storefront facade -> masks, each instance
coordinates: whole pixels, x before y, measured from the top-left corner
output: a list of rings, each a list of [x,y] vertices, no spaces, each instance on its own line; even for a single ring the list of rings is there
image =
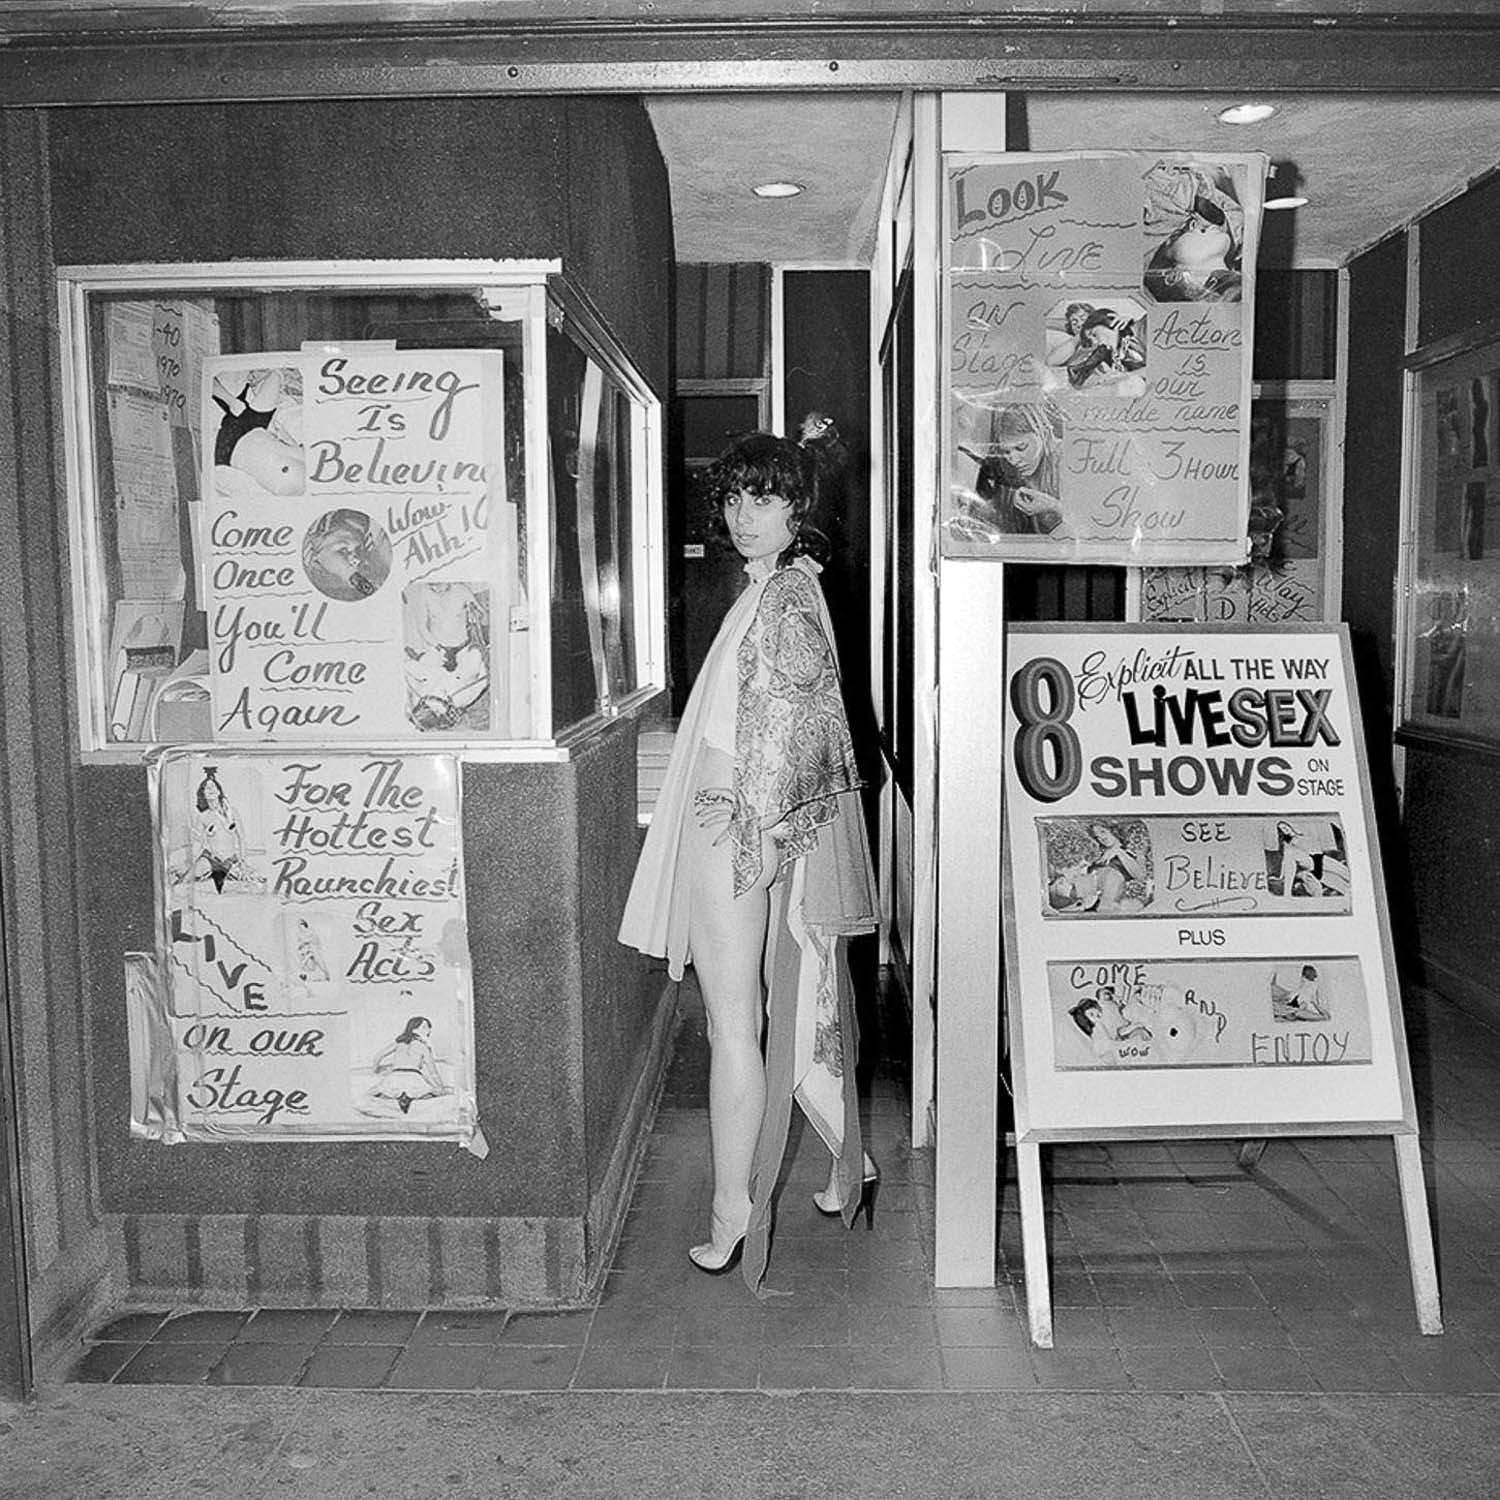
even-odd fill
[[[958,11],[848,6],[811,21],[790,7],[746,4],[594,7],[453,5],[421,27],[390,17],[274,19],[254,6],[142,12],[138,30],[69,9],[7,22],[0,205],[5,274],[3,603],[6,1009],[5,1221],[0,1223],[0,1379],[17,1391],[111,1301],[145,1293],[203,1300],[338,1298],[388,1304],[485,1298],[564,1302],[599,1271],[669,1037],[662,985],[611,943],[634,851],[635,724],[626,717],[559,764],[475,768],[468,814],[514,838],[493,840],[482,886],[509,899],[474,951],[481,1106],[494,1152],[485,1178],[477,1164],[434,1170],[420,1148],[356,1145],[158,1148],[129,1141],[121,953],[150,944],[150,824],[142,768],[83,764],[71,674],[76,634],[66,524],[56,268],[138,262],[558,256],[660,395],[669,390],[671,228],[667,181],[635,92],[700,89],[902,88],[929,91],[1094,88],[1479,92],[1492,88],[1498,33],[1482,7],[1397,6],[1374,18],[1349,5],[1201,7],[1170,28],[1140,5],[1090,17],[1033,7],[1019,28],[1000,5]],[[1420,271],[1408,276],[1408,234],[1396,233],[1349,267],[1348,445],[1345,613],[1371,674],[1364,688],[1372,764],[1389,764],[1395,701],[1395,568],[1400,546],[1402,375],[1411,354],[1495,324],[1500,296],[1471,247],[1493,244],[1497,199],[1492,178],[1422,224]],[[1494,850],[1484,756],[1428,742],[1406,747],[1406,833],[1416,926],[1409,949],[1469,1004],[1493,1004],[1493,856],[1456,868],[1443,852],[1454,827],[1474,849]],[[526,948],[528,927],[551,933],[545,953]]]

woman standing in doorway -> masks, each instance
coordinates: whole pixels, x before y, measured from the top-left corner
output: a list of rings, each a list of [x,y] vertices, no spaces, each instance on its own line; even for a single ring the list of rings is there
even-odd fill
[[[714,1184],[710,1238],[688,1250],[693,1263],[708,1273],[728,1271],[742,1254],[744,1279],[755,1289],[765,1273],[772,1198],[795,1097],[834,1157],[827,1185],[814,1199],[820,1210],[850,1222],[874,1184],[874,1168],[862,1150],[854,1077],[858,1038],[843,939],[876,926],[877,910],[852,745],[840,691],[831,627],[817,578],[822,537],[809,522],[816,472],[808,451],[788,439],[755,433],[731,445],[706,474],[710,504],[745,566],[748,582],[718,631],[689,697],[624,914],[621,941],[666,959],[675,979],[693,962],[704,999],[710,1046],[709,1110]]]

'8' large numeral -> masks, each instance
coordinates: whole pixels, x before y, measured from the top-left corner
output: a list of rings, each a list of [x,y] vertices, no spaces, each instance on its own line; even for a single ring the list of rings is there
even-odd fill
[[[1082,780],[1082,754],[1078,735],[1069,722],[1077,703],[1071,675],[1057,659],[1042,657],[1027,662],[1012,677],[1010,691],[1012,707],[1020,727],[1013,746],[1014,765],[1023,787],[1037,800],[1050,803],[1069,796]]]

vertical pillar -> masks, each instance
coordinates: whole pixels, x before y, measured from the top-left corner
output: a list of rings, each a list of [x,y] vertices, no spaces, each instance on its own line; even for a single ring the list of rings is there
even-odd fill
[[[986,1286],[995,1282],[1001,1012],[1001,696],[1003,680],[1004,567],[981,559],[938,559],[938,639],[934,662],[937,685],[937,1120],[934,1278],[939,1286]],[[917,205],[939,232],[932,327],[939,333],[932,355],[938,380],[938,409],[932,424],[938,463],[932,513],[934,527],[946,484],[948,403],[942,242],[942,151],[1004,149],[1005,96],[993,94],[943,96],[933,189]]]

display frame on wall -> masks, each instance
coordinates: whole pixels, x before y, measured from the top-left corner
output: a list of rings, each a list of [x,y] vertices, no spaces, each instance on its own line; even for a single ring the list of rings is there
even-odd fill
[[[1449,746],[1500,757],[1500,323],[1494,323],[1416,354],[1408,360],[1404,474],[1396,616],[1397,740]]]
[[[57,276],[72,603],[73,683],[79,754],[84,763],[136,762],[151,746],[167,743],[253,746],[326,739],[347,747],[404,745],[499,760],[558,759],[619,715],[656,697],[666,684],[662,401],[557,259],[230,262],[59,267]],[[388,358],[387,392],[419,355],[463,367],[466,382],[487,369],[472,442],[448,472],[484,457],[484,491],[448,507],[486,515],[472,565],[484,606],[466,649],[483,657],[472,673],[489,705],[454,697],[462,712],[435,714],[410,681],[411,641],[398,638],[368,660],[366,678],[408,705],[408,714],[373,713],[330,734],[228,726],[214,667],[212,547],[206,538],[225,400],[212,375],[263,352],[285,372],[331,351],[356,371]],[[311,526],[282,562],[305,584]],[[408,631],[414,591],[404,588],[396,617]],[[398,481],[397,506],[431,498]],[[297,600],[267,596],[292,621]],[[305,397],[296,414],[311,423],[315,404]],[[435,659],[454,660],[446,641]]]

